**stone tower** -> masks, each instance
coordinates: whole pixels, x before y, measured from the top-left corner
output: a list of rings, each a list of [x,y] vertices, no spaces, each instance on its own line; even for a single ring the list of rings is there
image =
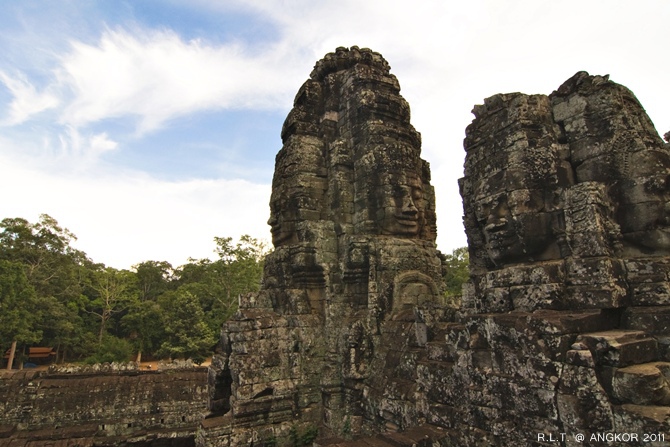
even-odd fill
[[[410,107],[400,95],[399,83],[382,56],[369,49],[339,48],[317,63],[309,79],[300,88],[281,131],[283,146],[277,155],[268,222],[275,250],[266,258],[263,284],[260,293],[241,298],[239,312],[223,326],[219,355],[214,359],[210,380],[212,413],[201,429],[200,445],[245,445],[288,436],[290,431],[306,433],[319,427],[321,433],[349,436],[392,420],[400,426],[407,411],[397,408],[387,415],[368,422],[363,414],[380,406],[387,383],[381,370],[395,366],[401,361],[387,355],[396,331],[412,329],[416,343],[425,343],[427,322],[442,311],[442,262],[435,245],[436,230],[435,201],[428,163],[420,158],[421,138],[410,122]]]

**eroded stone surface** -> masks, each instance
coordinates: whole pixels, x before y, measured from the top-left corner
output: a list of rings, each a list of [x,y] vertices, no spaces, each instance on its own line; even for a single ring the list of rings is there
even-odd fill
[[[100,446],[131,445],[139,446],[162,445],[180,447],[193,446],[196,430],[207,410],[207,368],[193,368],[161,372],[140,370],[126,365],[97,367],[71,368],[55,368],[48,372],[40,371],[4,372],[0,375],[0,446],[96,445]]]
[[[259,294],[242,298],[240,314],[223,326],[221,351],[211,375],[213,419],[199,432],[199,445],[237,445],[291,440],[290,436],[318,427],[321,438],[358,439],[353,445],[379,445],[407,438],[402,432],[418,426],[443,428],[443,445],[551,445],[550,437],[566,432],[595,433],[627,430],[668,432],[667,389],[669,274],[668,228],[670,153],[631,91],[602,77],[579,72],[550,95],[500,94],[474,108],[475,119],[466,132],[465,176],[460,182],[471,261],[471,282],[465,286],[460,309],[448,309],[442,299],[440,254],[435,250],[434,195],[427,163],[419,158],[420,135],[409,125],[409,109],[381,55],[354,47],[326,55],[300,90],[282,131],[283,147],[277,157],[270,216],[275,251],[268,257],[263,288]],[[372,436],[400,431],[398,435]]]

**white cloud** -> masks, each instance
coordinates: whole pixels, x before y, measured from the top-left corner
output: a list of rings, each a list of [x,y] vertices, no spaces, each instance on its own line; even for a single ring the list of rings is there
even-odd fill
[[[60,145],[58,153],[60,159],[65,159],[75,168],[86,167],[92,163],[95,163],[100,155],[113,150],[117,148],[117,142],[110,140],[106,132],[95,134],[82,134],[78,129],[71,126],[66,126],[63,133],[58,136]]]
[[[305,76],[302,71],[291,66],[291,50],[278,44],[255,54],[239,42],[215,46],[201,40],[185,41],[171,30],[120,29],[104,29],[98,42],[92,43],[71,40],[70,47],[58,58],[58,66],[54,68],[55,80],[40,93],[24,76],[12,77],[0,71],[0,78],[14,97],[10,107],[9,125],[21,123],[44,110],[58,107],[61,124],[78,128],[110,118],[134,117],[138,120],[137,129],[139,134],[158,129],[169,119],[204,110],[229,109],[264,109],[285,108],[290,102],[296,86]]]
[[[269,239],[269,231],[266,223],[269,212],[268,204],[270,191],[269,185],[255,184],[240,180],[197,180],[178,182],[161,181],[137,172],[109,171],[93,168],[76,176],[64,176],[0,154],[0,189],[9,193],[2,196],[3,217],[23,217],[35,222],[40,214],[47,213],[73,232],[78,238],[76,246],[86,252],[93,260],[118,268],[127,268],[136,263],[146,260],[166,260],[177,266],[187,262],[188,258],[215,257],[213,236],[230,236],[235,238],[242,234],[248,234],[261,239]]]
[[[172,118],[197,111],[228,108],[274,108],[284,106],[293,85],[290,68],[282,77],[273,78],[272,68],[278,65],[282,57],[280,49],[269,48],[261,54],[248,54],[244,47],[236,43],[214,47],[200,40],[184,41],[172,31],[130,31],[120,29],[104,31],[99,42],[93,45],[74,41],[71,50],[63,57],[57,74],[61,86],[70,89],[73,96],[64,111],[62,121],[73,126],[80,126],[112,117],[135,116],[139,118],[138,131],[144,132],[156,129]]]
[[[12,77],[3,71],[0,71],[0,80],[14,97],[9,106],[9,116],[2,123],[6,125],[12,125],[19,124],[23,122],[33,115],[49,109],[54,108],[58,105],[59,101],[56,96],[46,91],[38,92],[36,89],[24,76]]]

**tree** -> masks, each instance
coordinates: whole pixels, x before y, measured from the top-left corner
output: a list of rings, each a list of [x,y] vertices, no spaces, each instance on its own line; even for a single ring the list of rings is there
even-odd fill
[[[94,263],[83,252],[72,247],[77,237],[45,213],[36,224],[21,218],[5,218],[0,223],[0,260],[21,266],[23,277],[8,276],[0,281],[10,283],[23,281],[22,290],[33,297],[24,301],[30,310],[30,315],[6,308],[2,322],[14,318],[28,328],[40,328],[33,332],[17,329],[6,323],[4,327],[19,334],[32,333],[31,337],[19,335],[20,343],[39,343],[55,346],[62,362],[66,356],[78,358],[87,357],[90,361],[124,357],[129,347],[137,349],[139,359],[142,351],[172,355],[203,356],[203,346],[210,345],[221,324],[236,311],[238,295],[259,290],[266,249],[264,243],[245,235],[235,242],[230,238],[215,238],[218,260],[193,260],[178,269],[163,261],[147,261],[134,265],[134,271],[118,270]],[[189,309],[188,316],[173,302],[180,302]],[[179,321],[188,321],[184,327]]]
[[[214,262],[208,259],[194,260],[176,270],[176,282],[180,288],[198,297],[204,311],[207,323],[212,331],[217,332],[223,322],[227,320],[237,309],[238,295],[256,291],[260,289],[264,258],[267,253],[266,245],[262,242],[247,235],[242,235],[237,243],[233,243],[233,239],[229,237],[215,237],[216,249],[219,259]]]
[[[39,296],[54,296],[62,300],[81,294],[81,283],[82,267],[92,265],[91,261],[86,257],[85,253],[70,246],[77,239],[70,231],[59,226],[57,221],[48,215],[42,214],[38,223],[32,224],[21,218],[11,218],[3,219],[0,225],[0,258],[22,263],[25,267],[27,277]]]
[[[446,264],[447,268],[445,277],[446,287],[447,285],[446,297],[451,297],[460,296],[461,294],[462,285],[469,280],[469,256],[468,247],[461,247],[453,250],[451,255],[446,255]]]
[[[70,231],[60,226],[56,220],[43,213],[38,223],[33,224],[22,218],[5,218],[0,223],[0,259],[22,264],[27,280],[34,290],[42,313],[37,315],[42,319],[38,325],[42,331],[42,343],[54,344],[63,356],[68,349],[81,352],[86,344],[87,334],[80,314],[86,300],[83,294],[84,287],[89,270],[93,268],[93,264],[86,256],[84,252],[75,249],[70,245],[77,239]]]
[[[211,351],[216,341],[214,333],[206,324],[203,310],[197,297],[186,290],[180,288],[173,292],[168,292],[162,295],[159,300],[162,308],[162,320],[165,330],[166,338],[158,352],[159,356],[191,358],[197,363],[202,363]]]
[[[0,260],[0,346],[6,346],[11,343],[12,347],[7,367],[11,369],[17,344],[24,345],[36,342],[41,339],[42,334],[37,327],[40,311],[35,290],[28,281],[22,264],[5,260]]]
[[[95,316],[100,320],[100,324],[98,334],[98,344],[102,345],[103,337],[106,332],[106,326],[109,320],[116,314],[128,308],[136,297],[135,293],[135,276],[130,272],[126,270],[117,270],[111,267],[107,267],[93,272],[93,281],[91,286],[97,294],[95,298],[89,302],[86,312]]]
[[[172,278],[173,280],[174,270],[171,264],[165,261],[146,261],[133,266],[136,273],[140,295],[139,296],[140,301],[155,300],[161,294],[170,289]]]
[[[121,324],[136,349],[137,355],[137,361],[141,360],[142,353],[146,352],[153,354],[161,345],[166,336],[162,320],[163,316],[161,306],[156,301],[136,301],[128,308],[128,312],[121,318]]]
[[[89,364],[100,363],[125,362],[129,360],[133,349],[132,345],[128,340],[108,334],[104,334],[101,342],[91,355],[87,357],[84,361]]]
[[[223,299],[229,301],[236,299],[239,294],[259,290],[263,267],[263,260],[267,252],[266,244],[248,235],[243,235],[237,243],[233,244],[232,237],[214,237],[216,245],[215,251],[220,258],[215,261],[204,259],[196,260],[191,258],[189,263],[179,268],[175,274],[177,284],[181,285],[197,283],[213,285],[217,287],[217,293],[223,293]]]
[[[267,247],[263,242],[244,234],[234,246],[230,237],[225,238],[215,237],[216,246],[215,250],[219,256],[219,260],[215,261],[212,266],[214,277],[222,292],[216,296],[212,304],[212,310],[226,310],[226,319],[236,310],[237,302],[237,297],[241,294],[258,291],[260,289],[264,258],[267,253]],[[217,322],[219,326],[225,320],[222,320]]]

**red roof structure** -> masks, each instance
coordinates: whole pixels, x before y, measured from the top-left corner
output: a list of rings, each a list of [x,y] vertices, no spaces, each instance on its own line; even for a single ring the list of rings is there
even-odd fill
[[[57,356],[52,347],[30,347],[28,353],[28,359],[43,359]],[[9,360],[10,348],[5,353],[4,358]]]

